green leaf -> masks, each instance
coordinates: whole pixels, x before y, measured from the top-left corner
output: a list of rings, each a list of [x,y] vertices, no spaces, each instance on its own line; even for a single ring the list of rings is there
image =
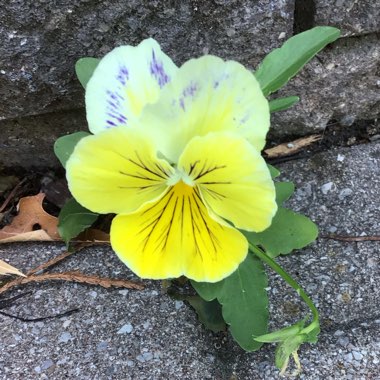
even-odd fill
[[[262,345],[262,343],[255,341],[253,337],[267,333],[267,329],[269,316],[268,309],[268,301],[266,289],[268,282],[263,264],[259,259],[249,253],[246,259],[233,274],[224,280],[224,284],[222,290],[218,296],[218,300],[222,305],[222,311],[224,319],[230,326],[230,331],[232,335],[241,347],[247,351],[253,351],[259,349]]]
[[[295,104],[299,102],[300,98],[297,96],[289,96],[291,97],[280,98],[269,101],[270,112],[272,113],[280,111],[285,110],[291,107]]]
[[[264,59],[255,73],[255,77],[259,82],[262,90],[265,96],[276,91],[283,86],[308,62],[322,49],[328,44],[336,40],[340,35],[340,30],[336,28],[319,26],[296,35],[287,40],[281,47],[270,52]]]
[[[81,58],[76,62],[75,67],[75,71],[78,78],[83,87],[86,88],[86,86],[93,73],[100,61],[100,59],[89,57],[83,57],[85,58]]]
[[[95,222],[99,215],[88,210],[82,206],[73,198],[66,202],[59,215],[58,219],[59,221],[58,226],[58,230],[61,237],[62,237],[66,244],[68,244],[70,240],[89,227]]]
[[[199,319],[204,325],[208,329],[214,332],[224,331],[226,329],[226,325],[222,315],[222,308],[220,304],[217,300],[210,301],[206,301],[198,296],[190,296],[185,298],[195,310],[197,313]]]
[[[269,170],[272,178],[273,179],[279,176],[280,175],[280,171],[276,168],[273,166],[269,164],[267,164]]]
[[[289,199],[294,192],[295,188],[294,184],[291,182],[275,182],[276,197],[276,201],[279,206],[281,206],[285,201]]]
[[[305,324],[305,320],[301,320],[294,324],[267,334],[257,337],[254,339],[260,342],[269,343],[279,342],[283,341],[288,338],[296,335],[300,333],[303,328]]]
[[[55,141],[54,146],[54,152],[57,157],[61,163],[64,168],[66,163],[73,151],[77,143],[83,138],[91,134],[87,132],[77,132],[72,134],[60,137]]]
[[[315,240],[318,235],[318,228],[309,218],[285,208],[279,207],[270,227],[264,231],[259,233],[249,232],[242,231],[245,235],[250,243],[262,246],[270,257],[274,258],[281,254],[288,254],[295,249],[300,249],[308,245]]]
[[[196,291],[203,299],[207,301],[211,301],[217,298],[221,291],[224,283],[224,280],[215,283],[199,282],[198,282],[191,280],[192,285]]]
[[[301,335],[294,335],[296,336],[291,336],[283,341],[277,345],[275,356],[275,361],[276,367],[282,370],[284,373],[287,368],[290,356],[297,352],[301,344],[305,342],[305,336]]]
[[[238,268],[235,272],[225,279],[215,284],[197,283],[193,281],[192,284],[198,293],[208,299],[217,298],[222,306],[222,312],[224,320],[230,325],[230,332],[239,345],[247,351],[253,351],[259,349],[263,343],[255,341],[254,337],[267,333],[268,317],[268,303],[267,294],[265,289],[268,285],[268,280],[262,262],[253,255],[249,254],[245,260]]]
[[[305,341],[309,343],[317,343],[318,341],[318,336],[320,333],[320,327],[319,325],[309,333],[306,335],[306,339]]]

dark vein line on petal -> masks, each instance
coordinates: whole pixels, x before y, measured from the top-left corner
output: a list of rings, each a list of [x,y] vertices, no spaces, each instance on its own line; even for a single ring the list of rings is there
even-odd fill
[[[202,205],[205,209],[205,206],[202,199],[196,190],[194,193],[196,196],[195,198],[193,194],[193,196],[199,210],[200,215],[208,233],[211,241],[214,248],[215,254],[217,250],[216,246],[217,244],[220,248],[221,247],[219,239],[217,239],[215,235],[209,227],[206,220],[203,212],[202,211]],[[223,229],[222,225],[220,227]]]
[[[162,250],[166,250],[167,244],[169,237],[170,233],[173,223],[174,218],[176,211],[178,201],[178,197],[176,198],[174,206],[172,216],[169,223],[168,227],[165,230],[163,234],[164,238]]]
[[[142,175],[142,173],[140,176],[140,173],[137,175],[130,174],[122,171],[119,171],[120,174],[134,178],[150,181],[158,182],[158,180],[153,178]]]
[[[190,164],[190,171],[189,169],[188,173],[190,176],[198,163],[199,164],[200,161],[199,160],[195,161],[196,162]]]
[[[207,192],[210,196],[214,198],[214,199],[221,200],[226,198],[226,196],[218,192],[207,187],[204,187],[203,190]]]
[[[213,185],[218,184],[216,185],[223,184],[230,184],[233,182],[227,181],[222,181],[218,182],[214,181],[216,182],[197,182],[200,184],[206,184]]]
[[[211,167],[207,169],[205,169],[205,166],[207,165],[204,165],[201,171],[194,180],[197,180],[217,170],[226,168],[226,165],[217,166]]]
[[[195,224],[195,220],[192,205],[192,203],[189,197],[189,207],[191,220],[193,236],[196,249],[196,253],[200,255],[201,261],[203,261],[203,257],[201,252],[199,246],[196,233],[195,230],[196,227],[200,235],[200,232],[199,227]]]

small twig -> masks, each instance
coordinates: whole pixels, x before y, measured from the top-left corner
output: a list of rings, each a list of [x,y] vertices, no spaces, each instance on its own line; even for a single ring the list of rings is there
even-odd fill
[[[86,242],[76,246],[74,251],[66,251],[50,260],[27,272],[27,277],[22,278],[20,277],[10,281],[1,287],[0,288],[0,294],[2,294],[13,287],[33,282],[41,282],[51,280],[57,280],[82,283],[92,285],[98,285],[106,288],[115,287],[127,288],[140,290],[144,289],[144,284],[122,279],[112,279],[86,275],[80,272],[76,271],[60,273],[44,273],[36,276],[36,273],[44,271],[62,261],[73,254],[78,252],[84,248],[94,244],[95,243]]]
[[[314,143],[322,139],[322,135],[317,134],[319,135],[316,134],[301,138],[294,141],[287,143],[283,143],[271,148],[264,150],[264,152],[267,158],[279,158],[288,156],[296,153]]]
[[[59,317],[67,316],[79,311],[79,310],[80,309],[77,308],[64,312],[54,315],[45,317],[33,318],[26,318],[0,311],[0,315],[2,315],[10,317],[19,320],[23,322],[37,322],[42,321],[46,319],[61,318]],[[2,300],[0,300],[0,310],[12,306],[15,301],[32,293],[33,292],[29,291],[28,292],[17,295],[13,297]]]
[[[85,248],[99,243],[87,242],[77,242],[77,243],[73,249],[74,250],[69,250],[64,252],[48,261],[31,270],[26,273],[27,276],[49,269],[62,261]]]
[[[26,178],[25,178],[19,182],[13,189],[3,203],[0,207],[0,212],[1,212],[6,208],[8,204],[15,195],[19,188],[24,182],[25,184]]]
[[[14,302],[15,301],[32,293],[33,292],[29,291],[28,292],[17,295],[10,298],[4,299],[5,300],[0,300],[0,310],[8,307],[12,306]]]
[[[328,235],[320,235],[319,238],[335,240],[342,241],[352,242],[371,241],[380,241],[380,236],[344,236],[332,234]]]
[[[43,271],[55,265],[70,256],[77,252],[78,252],[78,250],[73,252],[67,251],[66,251],[50,260],[27,272],[27,276],[28,276],[32,275],[41,271]]]
[[[80,251],[84,248],[88,246],[88,243],[85,243],[81,244],[77,244],[74,251],[66,251],[59,255],[38,266],[37,267],[30,270],[26,273],[26,276],[30,276],[32,275],[50,268],[59,263],[68,257]],[[21,277],[20,279],[20,277],[16,278],[17,279],[7,281],[1,288],[0,286],[0,294],[2,293],[2,289],[9,284],[11,285],[10,287],[16,286],[20,284]]]
[[[38,322],[43,321],[47,319],[51,319],[60,318],[66,316],[68,316],[79,311],[79,310],[80,309],[76,308],[58,314],[44,317],[34,318],[26,318],[10,314],[0,311],[0,314],[9,317],[19,320],[22,322]]]
[[[18,278],[6,284],[0,288],[0,294],[16,286],[34,282],[42,282],[52,280],[66,281],[101,286],[105,288],[115,287],[141,290],[144,289],[144,285],[140,283],[122,279],[115,279],[98,277],[96,276],[86,275],[78,271],[70,271],[72,272],[58,273],[49,273],[38,275],[31,275],[25,278]]]

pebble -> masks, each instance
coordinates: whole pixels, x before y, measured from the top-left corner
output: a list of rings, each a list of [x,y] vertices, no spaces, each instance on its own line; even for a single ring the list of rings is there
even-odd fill
[[[335,331],[334,336],[343,336],[344,335],[344,331],[340,330],[336,330],[338,331]]]
[[[143,327],[144,329],[148,329],[151,325],[152,324],[148,321],[147,321],[143,323]]]
[[[349,353],[344,356],[345,361],[351,363],[353,359],[353,357],[352,353]]]
[[[95,299],[97,296],[98,295],[96,291],[90,291],[89,294],[91,297]]]
[[[58,342],[61,343],[65,343],[69,342],[72,338],[71,334],[69,332],[66,332],[62,333],[59,337]]]
[[[128,289],[122,289],[124,290],[119,290],[118,293],[124,296],[126,296],[128,293],[129,292]]]
[[[354,353],[352,353],[355,360],[360,361],[363,359],[363,355],[359,352],[355,351],[352,352]]]
[[[175,301],[175,309],[178,310],[184,305],[184,302],[182,301]]]
[[[140,362],[142,363],[148,361],[152,360],[154,356],[153,355],[151,352],[145,352],[142,354],[137,356],[136,359]]]
[[[22,336],[17,334],[13,334],[13,338],[16,339],[14,340],[18,342],[22,340]]]
[[[349,188],[346,188],[342,190],[341,191],[338,196],[339,199],[342,200],[349,196],[353,193],[353,190]]]
[[[333,182],[328,182],[321,186],[321,190],[324,195],[325,195],[329,192],[333,190],[333,186],[334,188],[335,186]]]
[[[54,365],[54,362],[50,359],[46,360],[41,364],[41,369],[44,370],[48,369],[49,368]]]
[[[340,346],[345,347],[349,344],[349,338],[347,337],[343,337],[339,338],[337,342]]]
[[[128,323],[124,325],[117,331],[117,334],[123,334],[128,333],[128,334],[132,332],[133,328],[133,326],[129,323]]]
[[[97,346],[97,349],[98,351],[102,351],[108,348],[108,343],[109,342],[104,341],[100,342]]]

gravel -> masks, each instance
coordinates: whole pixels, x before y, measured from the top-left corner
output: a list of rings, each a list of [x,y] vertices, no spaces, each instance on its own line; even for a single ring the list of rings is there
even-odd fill
[[[215,334],[204,329],[187,303],[174,300],[165,293],[160,282],[144,281],[145,287],[143,291],[111,289],[64,282],[48,282],[28,285],[9,291],[3,298],[30,292],[2,311],[27,318],[34,318],[52,315],[75,309],[80,311],[67,316],[29,323],[0,315],[0,380],[59,379],[187,379],[191,380],[218,379],[228,380],[279,379],[279,372],[274,366],[274,346],[268,345],[253,353],[246,353],[225,333]],[[322,332],[318,344],[302,346],[299,354],[303,369],[300,379],[377,379],[380,372],[380,342],[379,259],[380,241],[347,242],[321,238],[308,248],[278,260],[312,296],[320,311]],[[370,236],[380,234],[380,142],[348,148],[341,148],[318,154],[309,159],[294,161],[281,165],[282,179],[295,181],[296,191],[288,206],[309,216],[319,225],[321,236],[334,232],[339,235]],[[79,270],[88,274],[138,280],[117,258],[108,247],[89,247],[56,267],[54,271]],[[268,291],[271,299],[271,329],[280,327],[297,320],[307,311],[295,294],[275,275],[271,274]],[[0,246],[0,257],[25,271],[61,253],[65,248],[60,244],[25,243]],[[328,192],[322,192],[322,186],[330,182],[335,183]],[[346,188],[352,191],[342,199],[341,194]]]

